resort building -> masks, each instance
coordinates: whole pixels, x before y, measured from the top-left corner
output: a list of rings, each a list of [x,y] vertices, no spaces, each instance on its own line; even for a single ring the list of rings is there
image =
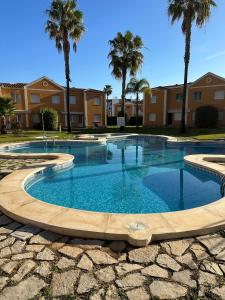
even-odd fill
[[[12,98],[15,105],[15,119],[20,123],[22,128],[32,128],[41,123],[40,116],[40,109],[44,107],[49,107],[54,109],[58,112],[59,118],[59,122],[64,129],[67,125],[66,88],[58,84],[46,77],[43,77],[30,83],[0,83],[0,96]],[[106,126],[105,105],[105,93],[102,91],[92,89],[70,88],[70,101],[71,123],[72,128],[82,127]]]
[[[181,118],[183,85],[177,85],[165,86],[160,86],[152,89],[152,97],[148,94],[144,94],[144,113],[143,124],[146,126],[152,126],[159,127],[168,126],[175,127],[180,125]],[[186,107],[186,125],[190,127],[195,127],[195,117],[196,109],[201,106],[210,105],[216,107],[219,113],[219,126],[225,126],[225,78],[219,76],[210,72],[193,82],[188,84]]]
[[[125,112],[127,115],[128,119],[129,119],[136,116],[136,103],[135,101],[127,100],[125,103]],[[117,102],[113,102],[112,105],[112,116],[118,116],[118,114],[121,110],[121,101],[116,100],[118,101]],[[143,116],[143,101],[140,101],[139,104],[139,110],[138,112],[139,116]]]

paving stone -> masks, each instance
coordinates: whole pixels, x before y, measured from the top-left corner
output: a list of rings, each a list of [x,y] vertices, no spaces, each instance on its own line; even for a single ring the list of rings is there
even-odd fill
[[[149,266],[141,270],[141,272],[143,275],[147,275],[153,277],[164,278],[168,278],[169,276],[168,271],[154,264],[154,265]]]
[[[77,266],[79,268],[84,270],[91,271],[93,267],[93,263],[92,262],[87,256],[87,255],[84,254],[81,258]]]
[[[223,273],[218,265],[218,264],[215,263],[210,261],[204,260],[206,261],[203,261],[200,267],[202,271],[206,271],[217,275],[223,275]]]
[[[3,258],[11,256],[11,249],[8,247],[6,247],[0,250],[0,258]]]
[[[153,296],[157,297],[160,299],[178,299],[178,298],[186,296],[187,292],[187,289],[176,283],[167,282],[163,281],[153,281],[151,285],[150,286],[150,290]]]
[[[77,270],[71,270],[61,273],[54,273],[53,276],[51,285],[52,289],[52,296],[55,297],[59,296],[70,295],[74,294],[74,286],[77,280],[79,275],[79,271]]]
[[[6,258],[1,258],[0,261],[0,267],[4,264],[8,262],[10,260]]]
[[[0,249],[2,249],[6,247],[10,246],[15,242],[15,238],[13,237],[8,237],[8,238],[0,242]]]
[[[0,235],[0,242],[6,239],[8,237],[5,235]]]
[[[216,275],[208,273],[208,272],[199,271],[199,274],[198,279],[199,285],[214,287],[218,284],[217,283]]]
[[[217,255],[225,249],[225,238],[224,238],[218,234],[213,234],[215,235],[209,235],[197,237],[197,238],[208,250],[212,255]]]
[[[55,260],[55,257],[54,252],[47,248],[46,247],[43,251],[37,254],[36,259],[37,260],[51,261]]]
[[[127,254],[125,253],[121,255],[118,257],[118,262],[123,262],[127,261]]]
[[[51,249],[54,250],[58,250],[64,246],[66,242],[67,243],[69,239],[69,237],[65,236],[61,238],[55,242],[53,242],[50,246]]]
[[[70,246],[64,246],[64,247],[58,250],[58,252],[72,258],[77,258],[82,252],[83,254],[83,250],[79,248]]]
[[[197,259],[199,261],[209,257],[209,254],[208,254],[203,246],[199,244],[193,244],[190,248],[190,249],[195,255],[195,256]]]
[[[188,253],[184,255],[179,257],[176,257],[176,261],[181,264],[185,266],[186,266],[192,270],[194,270],[198,269],[198,267],[194,261],[192,255],[189,253]]]
[[[25,241],[32,237],[34,235],[38,233],[39,231],[40,233],[40,228],[35,227],[30,225],[26,225],[22,227],[21,227],[17,230],[12,233],[11,232],[11,236],[15,237],[21,240]]]
[[[98,284],[96,280],[92,274],[87,273],[83,273],[80,278],[77,290],[78,295],[79,294],[81,294],[89,292],[94,288],[98,287]]]
[[[16,269],[19,263],[15,261],[9,261],[9,262],[2,266],[1,268],[5,273],[10,274]]]
[[[158,254],[160,247],[155,245],[151,245],[144,248],[140,248],[132,250],[129,253],[129,260],[132,262],[142,263],[146,263],[155,262],[156,257]]]
[[[67,257],[62,257],[59,261],[56,266],[60,269],[63,270],[63,269],[67,269],[67,268],[75,266],[75,262],[71,259],[65,258]]]
[[[139,287],[143,286],[145,279],[146,278],[142,275],[138,273],[132,273],[134,274],[129,274],[122,278],[123,279],[116,280],[116,282],[117,286],[125,290],[137,287]]]
[[[88,240],[75,238],[70,241],[70,244],[72,244],[81,248],[85,250],[96,249],[101,249],[103,244],[106,243],[102,240]]]
[[[182,268],[181,267],[173,258],[166,254],[160,254],[157,258],[157,263],[161,266],[165,268],[166,268],[170,269],[174,271],[178,271]]]
[[[29,259],[34,257],[34,253],[32,252],[25,252],[27,253],[17,254],[12,256],[11,259],[14,260],[18,260]]]
[[[105,252],[103,252],[99,250],[89,250],[86,252],[88,255],[92,260],[95,264],[101,265],[108,265],[117,263],[117,260],[115,259]]]
[[[8,226],[0,227],[0,234],[9,234],[13,232],[15,230],[22,226],[22,224],[15,222],[13,222],[7,225]]]
[[[115,273],[111,266],[105,268],[98,270],[100,271],[95,272],[96,277],[101,281],[107,283],[109,283],[113,281],[114,279],[115,281]]]
[[[121,300],[121,296],[120,298],[117,288],[113,285],[111,285],[108,289],[105,296],[105,300]]]
[[[105,293],[104,289],[100,289],[100,290],[95,292],[90,296],[89,300],[100,300],[104,299]]]
[[[172,278],[173,280],[188,286],[192,288],[196,288],[197,286],[197,284],[195,280],[193,280],[191,276],[192,274],[190,270],[183,270],[185,271],[175,272],[174,271]]]
[[[123,252],[121,251],[125,250],[126,246],[126,243],[123,241],[112,241],[114,242],[110,243],[109,247],[112,251],[117,252]]]
[[[9,279],[8,277],[2,276],[0,278],[0,290],[1,290],[6,286],[7,282]]]
[[[24,247],[25,247],[26,242],[24,242],[19,240],[17,241],[11,246],[11,250],[12,254],[17,254],[22,252]]]
[[[28,260],[24,262],[20,267],[17,272],[12,278],[11,280],[14,282],[18,282],[22,280],[29,272],[31,272],[32,268],[33,270],[35,266],[36,265],[34,261],[30,260]]]
[[[223,261],[225,262],[225,250],[221,252],[217,255],[216,256],[215,258],[218,260]]]
[[[39,244],[48,245],[54,242],[60,238],[61,236],[58,234],[54,233],[50,231],[45,230],[45,231],[40,232],[39,234],[32,237],[29,243],[32,244]]]
[[[122,276],[127,274],[128,273],[142,269],[143,269],[143,266],[136,264],[124,263],[120,263],[119,265],[115,267],[116,271],[118,275],[118,276]]]
[[[7,225],[12,222],[14,221],[5,215],[1,215],[0,218],[0,226]]]
[[[214,288],[211,292],[216,295],[218,296],[223,300],[225,300],[225,285],[221,286],[223,287],[218,287]]]
[[[134,289],[130,291],[127,292],[127,296],[129,300],[149,300],[149,296],[145,289],[142,287],[140,288]]]
[[[18,285],[4,288],[3,292],[2,290],[1,300],[26,300],[31,299],[39,294],[40,290],[42,290],[46,285],[46,283],[42,280],[34,276],[33,276],[19,283]],[[16,299],[15,297],[16,294]]]
[[[185,252],[190,246],[193,242],[195,240],[191,239],[180,239],[182,240],[178,240],[166,242],[161,243],[161,245],[166,251],[169,255],[182,256]]]
[[[26,251],[31,252],[37,252],[37,253],[42,251],[43,250],[45,246],[43,245],[26,245]]]
[[[225,264],[219,264],[220,269],[222,270],[225,275]]]
[[[34,273],[38,274],[43,277],[47,277],[48,276],[52,273],[51,268],[51,267],[50,263],[49,263],[45,261],[46,262],[41,262],[39,266],[35,269]]]

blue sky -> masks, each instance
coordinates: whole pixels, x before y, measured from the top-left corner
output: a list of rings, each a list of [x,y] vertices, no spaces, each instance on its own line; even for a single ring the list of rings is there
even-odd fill
[[[79,44],[77,54],[71,53],[71,74],[73,86],[80,87],[102,89],[105,84],[111,84],[113,88],[113,96],[121,96],[121,84],[112,77],[108,64],[107,55],[109,51],[108,40],[113,38],[118,31],[124,32],[128,30],[141,36],[145,45],[150,50],[144,50],[145,60],[141,71],[137,76],[147,78],[153,86],[168,84],[179,83],[183,82],[183,70],[184,38],[180,29],[180,23],[172,26],[167,16],[167,0],[78,0],[78,6],[84,13],[84,19],[87,31]],[[61,84],[65,83],[63,54],[58,54],[55,48],[54,42],[49,40],[48,36],[44,31],[46,19],[45,10],[50,4],[51,0],[0,0],[0,30],[1,42],[0,53],[1,61],[0,82],[29,82],[45,75]],[[192,38],[192,53],[189,76],[190,81],[194,80],[208,71],[214,72],[225,77],[225,0],[216,0],[218,7],[212,11],[212,15],[209,21],[201,30],[194,28]]]

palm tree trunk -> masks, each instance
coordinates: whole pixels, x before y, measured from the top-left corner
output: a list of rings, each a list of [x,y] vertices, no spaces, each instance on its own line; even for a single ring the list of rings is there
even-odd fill
[[[186,121],[185,123],[186,115],[186,107],[187,97],[188,79],[188,71],[190,59],[190,53],[191,35],[191,19],[188,25],[187,23],[187,26],[185,34],[185,52],[184,61],[185,65],[184,76],[183,98],[182,104],[182,108],[181,127],[181,133],[185,133],[186,131]]]
[[[67,114],[67,132],[70,133],[72,132],[71,127],[70,110],[70,75],[69,58],[69,43],[68,38],[64,40],[63,46],[64,54],[65,66],[66,84],[66,96]]]
[[[124,117],[124,121],[125,119],[125,97],[126,81],[126,69],[123,70],[122,79],[122,89],[121,104],[121,116]],[[121,126],[120,129],[120,130],[124,130],[125,126]]]
[[[139,94],[137,91],[136,98],[136,128],[140,127],[139,126],[138,122],[138,118],[139,104],[138,106],[139,100]]]

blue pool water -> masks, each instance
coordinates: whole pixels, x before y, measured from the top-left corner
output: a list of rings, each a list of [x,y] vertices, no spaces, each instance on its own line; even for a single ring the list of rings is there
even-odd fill
[[[152,213],[178,211],[201,206],[214,201],[220,198],[220,180],[217,176],[196,169],[184,164],[183,159],[184,155],[205,153],[224,154],[225,148],[215,146],[179,145],[169,144],[164,141],[155,139],[145,139],[140,137],[108,142],[106,145],[81,143],[70,146],[66,143],[62,144],[45,143],[31,144],[27,147],[15,149],[14,152],[39,152],[43,153],[62,152],[75,155],[74,167],[63,172],[47,173],[26,186],[26,191],[33,196],[46,202],[66,207],[92,211],[116,213]]]

